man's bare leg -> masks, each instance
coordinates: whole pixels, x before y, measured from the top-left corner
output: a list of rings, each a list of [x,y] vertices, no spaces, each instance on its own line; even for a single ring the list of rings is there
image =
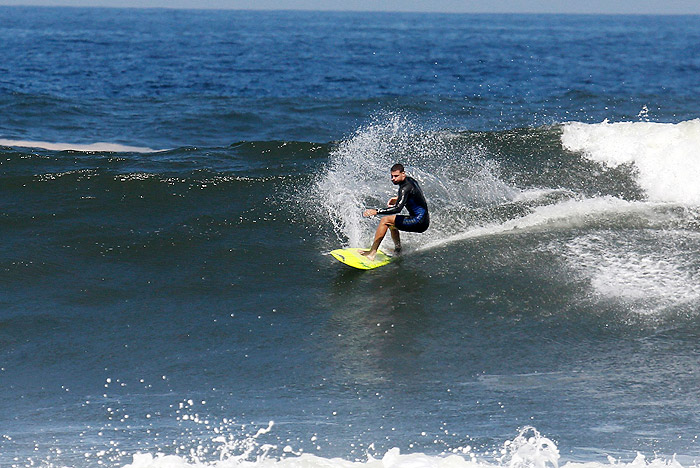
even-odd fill
[[[394,251],[396,254],[400,253],[402,249],[401,244],[399,230],[397,229],[393,226],[390,227],[391,236],[395,246]]]
[[[374,260],[377,251],[387,231],[390,227],[393,228],[395,220],[395,215],[392,215],[383,217],[376,231],[374,241],[369,251],[362,252],[362,256],[363,255],[367,256],[370,260]],[[394,235],[393,232],[394,230],[392,228],[392,239]]]

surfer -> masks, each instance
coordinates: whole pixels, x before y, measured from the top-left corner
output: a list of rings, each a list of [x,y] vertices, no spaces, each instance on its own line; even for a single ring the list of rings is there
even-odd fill
[[[387,231],[390,230],[392,239],[395,245],[395,252],[400,254],[401,246],[399,231],[416,232],[421,233],[429,228],[429,216],[427,204],[422,191],[418,183],[414,178],[407,176],[403,164],[395,164],[390,171],[392,183],[399,186],[398,196],[390,199],[385,209],[365,209],[363,216],[370,217],[379,215],[383,216],[376,231],[374,241],[370,249],[361,253],[373,260],[380,245]],[[405,206],[410,216],[398,215]]]

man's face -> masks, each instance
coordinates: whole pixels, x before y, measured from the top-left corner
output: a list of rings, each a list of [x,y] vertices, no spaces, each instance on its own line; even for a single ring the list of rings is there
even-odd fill
[[[391,178],[392,182],[395,186],[399,184],[405,180],[406,176],[405,172],[397,171],[392,171],[391,174]]]

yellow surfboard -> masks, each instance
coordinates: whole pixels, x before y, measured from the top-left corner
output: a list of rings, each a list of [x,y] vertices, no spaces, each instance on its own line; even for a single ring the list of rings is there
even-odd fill
[[[371,260],[360,253],[368,249],[354,248],[346,248],[344,249],[337,249],[330,252],[333,257],[345,264],[354,268],[368,270],[383,266],[393,261],[394,257],[390,256],[379,250],[376,254],[375,259]]]

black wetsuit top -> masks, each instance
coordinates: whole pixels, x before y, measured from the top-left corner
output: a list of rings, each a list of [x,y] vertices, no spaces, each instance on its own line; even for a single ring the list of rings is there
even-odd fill
[[[411,177],[407,176],[399,185],[397,200],[396,204],[388,208],[376,210],[378,215],[388,215],[397,214],[395,225],[397,229],[405,231],[418,232],[423,232],[429,227],[429,216],[427,203],[420,187],[417,181]],[[405,206],[411,216],[398,215]]]

